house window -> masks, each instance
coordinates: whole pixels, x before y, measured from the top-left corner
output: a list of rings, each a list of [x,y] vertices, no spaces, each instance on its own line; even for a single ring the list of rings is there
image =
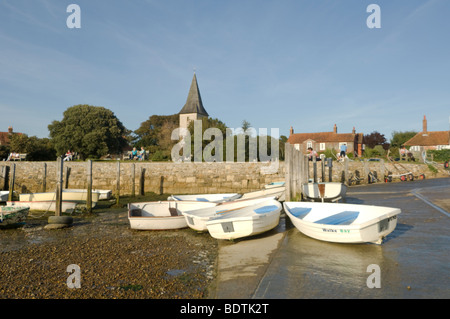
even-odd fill
[[[307,143],[307,148],[312,148],[312,143],[313,142],[309,141]]]
[[[325,149],[325,143],[320,143],[319,149],[320,151],[324,151]]]
[[[296,143],[298,144],[295,144],[294,146],[296,150],[300,150],[300,144]]]

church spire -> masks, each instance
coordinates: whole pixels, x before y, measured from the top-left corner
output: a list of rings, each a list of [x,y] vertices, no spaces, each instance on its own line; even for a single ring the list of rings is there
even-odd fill
[[[198,86],[196,75],[194,70],[194,75],[191,84],[186,103],[179,113],[180,114],[190,114],[194,113],[199,114],[205,116],[209,116],[203,106],[201,97],[200,92]]]

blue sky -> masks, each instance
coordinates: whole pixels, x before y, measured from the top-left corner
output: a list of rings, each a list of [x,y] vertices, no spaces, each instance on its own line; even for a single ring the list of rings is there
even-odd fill
[[[423,116],[427,115],[429,131],[448,130],[450,111],[450,18],[450,1],[446,0],[313,0],[237,0],[4,0],[0,0],[0,131],[7,131],[9,126],[30,136],[48,137],[48,125],[54,120],[60,120],[68,107],[78,104],[103,106],[113,111],[128,129],[135,130],[153,114],[166,115],[178,113],[184,105],[195,68],[204,105],[210,116],[221,120],[232,128],[239,128],[244,118],[255,128],[279,128],[281,135],[288,135],[290,126],[297,132],[314,132],[331,131],[336,123],[340,133],[351,132],[353,127],[365,134],[378,131],[390,139],[392,131],[421,130]],[[81,29],[68,29],[66,7],[73,2],[81,7]],[[381,10],[381,29],[369,29],[366,24],[368,4],[377,3]]]

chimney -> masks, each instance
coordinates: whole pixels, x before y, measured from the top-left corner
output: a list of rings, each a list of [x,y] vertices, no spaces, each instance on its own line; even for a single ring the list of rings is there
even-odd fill
[[[290,128],[290,136],[294,134],[294,131],[292,125]]]
[[[337,127],[335,123],[334,126],[334,130],[333,128],[334,133],[337,133]]]
[[[354,128],[353,126],[352,133],[352,134],[356,134],[355,126]]]
[[[13,128],[14,127],[10,126],[8,128],[8,133],[11,134],[13,133]]]
[[[427,120],[425,115],[424,114],[423,125],[423,133],[425,133],[426,135],[427,131]]]

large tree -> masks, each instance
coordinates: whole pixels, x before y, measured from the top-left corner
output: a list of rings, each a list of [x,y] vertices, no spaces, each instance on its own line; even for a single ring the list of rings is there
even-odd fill
[[[146,121],[142,122],[140,126],[134,133],[136,136],[134,140],[134,145],[138,148],[143,147],[150,152],[150,158],[153,160],[170,160],[171,149],[176,142],[171,140],[171,134],[174,129],[179,127],[179,114],[174,114],[172,115],[152,115]]]
[[[363,138],[364,140],[364,144],[371,148],[373,148],[377,145],[382,145],[383,149],[387,150],[389,147],[389,142],[388,144],[384,135],[376,131],[374,131],[371,133],[366,135],[365,134]]]
[[[395,131],[392,133],[392,137],[390,141],[391,145],[391,147],[395,147],[399,148],[407,141],[416,135],[418,133],[415,131],[409,131],[399,132]]]
[[[81,159],[89,158],[99,158],[104,155],[122,153],[123,148],[127,146],[127,141],[126,137],[129,132],[111,110],[102,107],[87,105],[75,105],[67,109],[63,114],[63,119],[60,121],[53,121],[48,127],[52,141],[59,156],[70,150],[78,153]]]

